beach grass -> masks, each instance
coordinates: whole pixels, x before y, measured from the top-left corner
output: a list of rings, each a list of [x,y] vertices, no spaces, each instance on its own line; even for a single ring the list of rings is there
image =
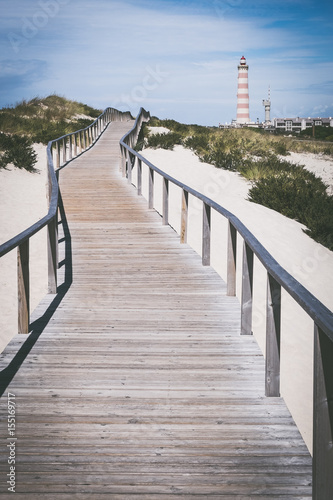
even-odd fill
[[[285,137],[280,134],[275,135],[269,132],[249,128],[233,129],[222,129],[192,125],[181,124],[172,120],[162,120],[154,117],[144,126],[138,148],[146,147],[172,149],[174,145],[179,144],[191,149],[202,161],[223,169],[239,173],[252,183],[247,199],[277,211],[290,218],[298,221],[306,226],[305,232],[316,241],[333,251],[333,197],[326,192],[328,187],[321,179],[301,165],[296,165],[288,161],[289,152],[316,153],[333,156],[333,144],[329,140],[323,141],[323,133],[318,134],[320,140],[310,139],[304,134],[302,138]],[[150,134],[149,127],[166,127],[171,133]],[[329,130],[324,137],[330,139]]]
[[[10,106],[0,109],[0,168],[5,168],[10,163],[19,168],[23,168],[31,172],[35,171],[34,167],[36,160],[32,146],[33,143],[41,143],[46,145],[50,140],[86,127],[92,123],[100,114],[102,110],[95,109],[85,104],[53,94],[44,98],[36,97],[29,101],[23,100],[14,106]]]

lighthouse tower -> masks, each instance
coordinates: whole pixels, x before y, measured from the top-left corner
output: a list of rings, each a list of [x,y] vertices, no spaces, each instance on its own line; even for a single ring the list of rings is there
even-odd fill
[[[248,70],[249,66],[246,64],[246,60],[244,56],[240,59],[240,63],[238,66],[238,81],[237,104],[237,115],[236,122],[240,124],[250,123],[249,108],[249,101],[248,78]]]

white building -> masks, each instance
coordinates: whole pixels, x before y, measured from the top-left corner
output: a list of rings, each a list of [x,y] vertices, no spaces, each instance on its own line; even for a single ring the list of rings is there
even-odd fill
[[[333,117],[325,118],[318,117],[314,118],[310,117],[306,118],[296,117],[298,118],[274,118],[273,125],[276,130],[282,130],[288,132],[299,132],[308,128],[312,128],[314,126],[328,126],[333,127]]]

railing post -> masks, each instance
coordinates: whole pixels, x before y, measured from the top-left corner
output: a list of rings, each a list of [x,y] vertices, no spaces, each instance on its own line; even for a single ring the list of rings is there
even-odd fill
[[[128,183],[131,184],[132,182],[132,166],[133,156],[129,151],[128,154],[128,161],[127,165],[128,175],[127,174]]]
[[[77,133],[75,133],[74,136],[74,157],[77,157]]]
[[[266,357],[265,361],[266,365],[265,378],[266,378],[265,393],[267,397],[280,397],[280,336],[281,314],[281,285],[267,272],[267,298],[266,333]]]
[[[82,132],[79,132],[78,135],[78,145],[80,154],[82,154]]]
[[[165,178],[163,176],[163,215],[162,224],[164,225],[168,225],[169,205],[169,181]]]
[[[333,343],[315,323],[314,332],[314,400],[313,409],[314,413],[313,424],[313,500],[324,500],[333,498],[333,394]]]
[[[58,257],[58,236],[57,219],[56,215],[49,223],[47,227],[48,229],[48,293],[53,294],[57,294],[57,279]]]
[[[202,263],[205,267],[210,265],[210,250],[211,228],[211,207],[205,203],[203,203],[203,223],[202,246]]]
[[[73,157],[73,153],[72,149],[73,145],[72,136],[71,134],[69,137],[69,159],[70,161]]]
[[[183,188],[182,193],[182,198],[181,219],[181,226],[180,239],[180,243],[184,244],[187,243],[188,220],[188,201],[189,193],[185,190]]]
[[[122,165],[123,169],[122,174],[123,177],[125,177],[127,176],[128,168],[128,164],[129,160],[128,155],[128,151],[125,147],[124,154],[124,161]]]
[[[57,168],[60,168],[61,158],[61,154],[60,141],[58,141],[56,142],[57,158],[57,163],[56,161]]]
[[[124,176],[124,172],[126,171],[126,166],[125,149],[121,144],[120,149],[121,162],[120,165],[120,171],[122,172],[122,176]]]
[[[235,228],[229,220],[228,225],[228,242],[227,265],[227,296],[236,296],[236,273],[237,251],[237,232]]]
[[[62,140],[63,144],[63,164],[67,163],[66,162],[66,138],[65,138]]]
[[[142,160],[138,158],[137,159],[137,193],[140,197],[142,194]]]
[[[18,246],[17,253],[18,282],[18,333],[23,334],[29,334],[30,310],[30,289],[29,266],[29,239]]]
[[[252,309],[253,287],[253,252],[244,240],[243,253],[243,261],[242,284],[241,311],[241,335],[252,335]]]
[[[154,171],[153,169],[149,167],[149,188],[148,203],[148,207],[149,209],[153,209],[154,203]]]

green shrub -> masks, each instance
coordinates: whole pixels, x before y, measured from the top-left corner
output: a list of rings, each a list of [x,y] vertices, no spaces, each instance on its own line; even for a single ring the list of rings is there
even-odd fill
[[[226,152],[216,149],[208,153],[203,155],[201,158],[204,162],[209,163],[213,165],[218,168],[220,168],[231,171],[238,171],[240,168],[242,160],[242,154],[236,151]]]
[[[175,145],[179,145],[182,144],[182,138],[181,134],[174,132],[170,132],[168,133],[159,133],[148,136],[147,143],[147,147],[155,148],[160,148],[169,150],[173,149]]]
[[[331,141],[330,136],[332,136],[332,129],[331,127],[321,126],[315,126],[314,129],[314,137],[319,140],[326,140]],[[313,137],[313,128],[309,128],[305,129],[300,132],[300,137]]]
[[[263,205],[277,211],[290,218],[298,221],[307,226],[306,233],[318,242],[333,250],[333,197],[329,196],[326,191],[327,187],[322,181],[313,174],[299,166],[295,166],[290,171],[283,171],[270,176],[261,178],[255,181],[249,193],[249,200]]]
[[[188,148],[195,152],[199,157],[204,154],[209,148],[210,138],[210,134],[206,133],[199,132],[187,137],[183,140],[183,143],[184,147]]]
[[[34,166],[37,161],[37,156],[30,142],[27,138],[13,135],[0,134],[0,150],[2,151],[0,159],[0,168],[5,168],[8,164],[12,164],[19,169],[23,168],[30,172],[36,172]]]
[[[45,98],[40,98],[36,97],[28,102],[24,100],[13,107],[4,108],[0,110],[0,130],[5,133],[21,135],[28,137],[35,142],[39,142],[46,144],[51,140],[66,134],[86,127],[91,124],[102,111],[90,107],[85,104],[72,101],[56,95],[51,95]],[[82,115],[92,118],[76,118]]]
[[[173,120],[162,120],[152,117],[148,126],[164,126],[171,130],[171,134],[159,134],[149,137],[148,142],[150,147],[162,147],[170,149],[175,144],[182,144],[195,152],[201,160],[227,170],[237,171],[253,183],[249,196],[250,201],[262,204],[304,224],[308,228],[304,231],[314,239],[333,250],[333,198],[326,193],[327,186],[320,179],[300,165],[294,165],[276,155],[284,156],[288,155],[289,151],[333,154],[333,144],[329,144],[327,140],[330,136],[326,130],[326,142],[321,142],[304,138],[286,137],[281,134],[272,134],[264,130],[247,128],[235,129],[219,129],[215,128],[181,124]],[[148,134],[148,127],[145,132],[145,138]]]
[[[281,140],[279,141],[274,143],[273,145],[273,149],[276,154],[285,156],[290,154],[287,148],[286,142]]]

